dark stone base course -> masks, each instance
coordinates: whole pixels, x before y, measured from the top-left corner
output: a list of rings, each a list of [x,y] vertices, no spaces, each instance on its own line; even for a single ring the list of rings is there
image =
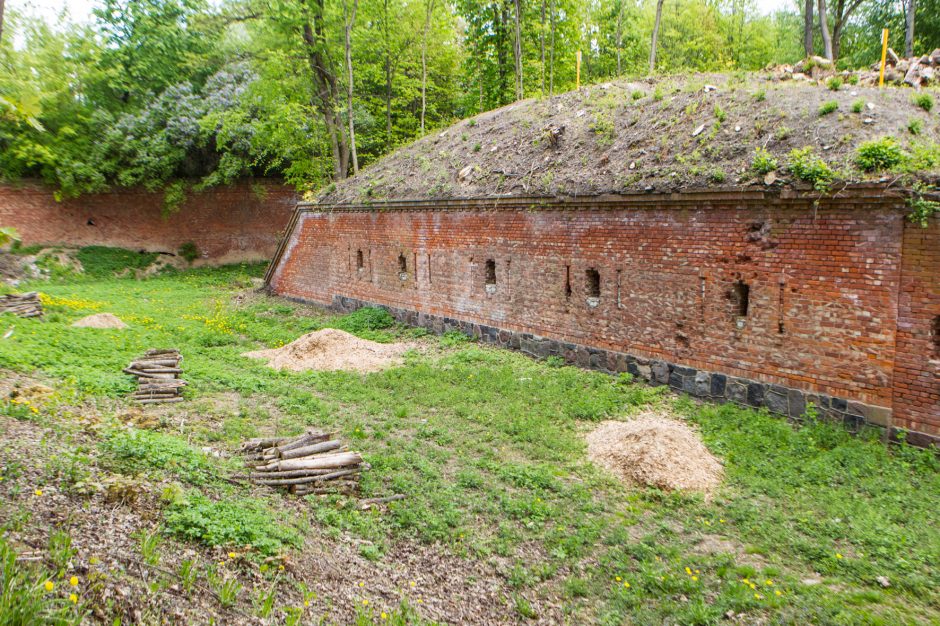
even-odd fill
[[[811,402],[818,418],[841,422],[851,433],[857,433],[864,427],[878,429],[883,440],[902,441],[921,447],[940,446],[940,438],[928,434],[894,428],[891,424],[891,410],[845,399],[692,368],[660,360],[640,358],[624,353],[599,349],[475,323],[367,302],[343,296],[334,296],[331,308],[345,314],[367,306],[384,308],[400,323],[415,327],[423,327],[436,334],[458,331],[486,343],[517,350],[536,358],[559,357],[569,364],[610,373],[626,372],[653,385],[667,385],[674,390],[707,400],[719,402],[731,402],[741,406],[759,408],[799,421],[805,418],[807,407]]]

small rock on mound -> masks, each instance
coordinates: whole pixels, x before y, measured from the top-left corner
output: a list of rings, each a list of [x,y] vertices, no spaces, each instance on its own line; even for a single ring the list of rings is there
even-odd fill
[[[109,313],[100,313],[87,316],[76,321],[71,325],[74,327],[80,327],[104,329],[121,329],[129,327],[121,319],[114,315]]]
[[[335,370],[346,370],[364,372],[377,371],[402,362],[402,354],[412,346],[405,344],[383,344],[359,338],[347,332],[335,329],[323,329],[305,335],[280,348],[248,352],[242,356],[268,359],[268,365],[276,369],[287,369],[295,371],[312,370],[330,371]]]
[[[699,491],[709,495],[720,483],[723,473],[722,465],[704,446],[695,432],[684,423],[657,413],[645,413],[627,422],[607,421],[587,436],[589,458],[629,483],[657,488],[668,491]]]

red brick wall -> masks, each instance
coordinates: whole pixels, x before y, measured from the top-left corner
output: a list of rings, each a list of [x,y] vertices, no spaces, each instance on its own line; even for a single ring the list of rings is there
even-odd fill
[[[934,219],[928,230],[909,223],[904,230],[902,273],[900,287],[896,361],[894,379],[895,425],[934,434],[940,433],[940,220]]]
[[[746,194],[713,194],[584,201],[575,208],[519,205],[487,209],[456,203],[440,208],[349,208],[319,212],[315,206],[302,213],[270,281],[276,293],[327,304],[341,296],[664,361],[883,407],[876,421],[888,421],[893,403],[902,401],[893,388],[895,344],[911,362],[911,392],[922,394],[923,410],[904,410],[904,426],[938,434],[936,363],[930,373],[915,362],[925,356],[924,306],[937,307],[938,228],[920,234],[905,226],[903,199],[852,195],[813,206],[811,200]],[[933,265],[904,277],[916,294],[929,282],[933,300],[910,300],[918,318],[917,343],[905,343],[896,334],[903,239],[905,251],[918,249]],[[732,292],[738,280],[750,288],[747,317],[737,316]],[[599,271],[601,295],[596,307],[589,304],[587,269]],[[486,262],[495,260],[497,285],[486,290]],[[403,279],[399,275],[399,254],[407,261]],[[357,251],[363,251],[363,268],[357,269]],[[566,275],[572,292],[566,296]]]
[[[175,253],[183,242],[194,242],[205,259],[215,263],[265,259],[273,255],[280,237],[289,220],[298,197],[292,189],[273,181],[264,181],[254,185],[243,183],[189,195],[179,210],[167,216],[163,216],[163,194],[137,190],[120,190],[56,202],[52,190],[38,185],[0,186],[0,226],[11,226],[17,229],[25,245],[42,244],[66,244],[72,246],[99,245]]]

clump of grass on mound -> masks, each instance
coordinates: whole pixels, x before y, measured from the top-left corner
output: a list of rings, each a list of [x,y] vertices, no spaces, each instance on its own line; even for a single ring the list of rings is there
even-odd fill
[[[856,165],[863,171],[868,172],[890,170],[900,166],[905,161],[905,154],[894,138],[890,137],[884,137],[880,139],[862,143],[857,150],[855,161]]]
[[[219,477],[218,469],[208,456],[177,437],[153,431],[132,429],[111,432],[99,445],[105,454],[104,463],[116,471],[123,473],[140,473],[156,470],[161,470],[192,484],[203,484]]]
[[[75,256],[82,265],[86,277],[93,278],[104,278],[111,277],[120,272],[127,269],[142,269],[147,267],[155,261],[158,255],[150,252],[137,252],[127,249],[96,246],[89,246],[80,249]]]

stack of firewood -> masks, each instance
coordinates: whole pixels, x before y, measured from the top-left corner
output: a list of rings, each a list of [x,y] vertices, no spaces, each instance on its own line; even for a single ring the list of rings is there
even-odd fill
[[[152,404],[178,402],[183,401],[182,392],[187,383],[179,378],[181,372],[180,365],[182,357],[177,349],[153,349],[147,351],[143,357],[134,361],[122,371],[138,378],[138,389],[131,395],[132,399],[141,404]]]
[[[37,291],[24,294],[9,294],[0,296],[0,313],[12,313],[23,318],[35,318],[42,317],[43,313],[42,305]]]
[[[311,431],[298,437],[253,439],[243,444],[241,451],[245,456],[247,465],[251,468],[249,480],[256,484],[284,488],[297,495],[336,493],[350,494],[358,490],[360,473],[368,467],[359,453],[351,452],[337,439],[332,439],[330,433]]]

